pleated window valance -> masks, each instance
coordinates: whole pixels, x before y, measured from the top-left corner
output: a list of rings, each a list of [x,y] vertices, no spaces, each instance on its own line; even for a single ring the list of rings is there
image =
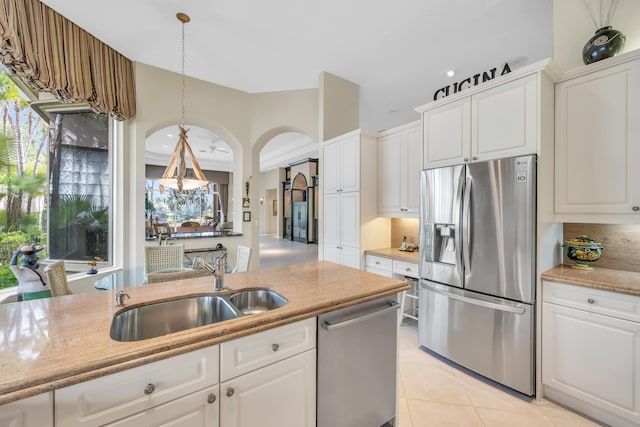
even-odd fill
[[[58,99],[67,103],[88,103],[96,112],[111,114],[119,120],[131,119],[135,114],[135,91],[133,75],[133,65],[129,60],[38,0],[0,0],[0,59],[7,68],[22,78],[36,90],[50,92]]]

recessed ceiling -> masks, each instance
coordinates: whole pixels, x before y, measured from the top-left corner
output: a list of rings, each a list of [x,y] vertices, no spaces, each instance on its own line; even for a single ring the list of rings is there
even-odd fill
[[[503,64],[513,58],[518,58],[521,66],[549,57],[552,53],[552,0],[350,0],[301,1],[297,0],[232,0],[198,1],[150,0],[142,1],[120,0],[102,1],[42,0],[47,4],[130,59],[180,73],[180,24],[175,15],[180,11],[190,15],[186,38],[186,75],[252,93],[318,87],[318,76],[323,70],[360,84],[360,127],[374,131],[386,129],[419,119],[413,108],[431,101],[436,90],[451,83],[445,72],[456,69],[455,79],[462,79]]]

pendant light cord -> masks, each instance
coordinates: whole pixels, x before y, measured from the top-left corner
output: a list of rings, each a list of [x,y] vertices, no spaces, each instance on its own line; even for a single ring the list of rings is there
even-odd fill
[[[182,22],[182,27],[181,48],[182,52],[181,63],[182,87],[181,85],[181,126],[184,127],[185,123],[185,22]]]

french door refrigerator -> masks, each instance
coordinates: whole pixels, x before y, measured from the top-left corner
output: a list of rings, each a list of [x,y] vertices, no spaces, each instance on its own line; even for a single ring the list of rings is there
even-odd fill
[[[421,171],[420,242],[419,339],[420,345],[468,369],[528,396],[534,395],[534,346],[536,183],[536,156],[523,156]]]

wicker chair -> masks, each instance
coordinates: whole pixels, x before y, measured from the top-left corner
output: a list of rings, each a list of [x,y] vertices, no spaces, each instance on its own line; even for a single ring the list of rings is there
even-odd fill
[[[183,267],[184,257],[184,245],[165,245],[161,246],[145,246],[145,275],[161,270],[179,268]]]
[[[196,269],[178,272],[167,272],[169,273],[155,272],[149,273],[147,277],[147,284],[157,283],[171,281],[175,281],[189,279],[199,277],[209,276],[211,273],[207,270],[203,268],[198,268],[200,269]]]
[[[237,249],[236,265],[235,268],[231,271],[232,273],[248,271],[249,263],[252,251],[249,247],[239,245]]]
[[[51,292],[54,297],[58,296],[71,295],[72,293],[69,288],[65,271],[64,261],[57,261],[50,265],[45,268],[45,273],[47,277]]]

